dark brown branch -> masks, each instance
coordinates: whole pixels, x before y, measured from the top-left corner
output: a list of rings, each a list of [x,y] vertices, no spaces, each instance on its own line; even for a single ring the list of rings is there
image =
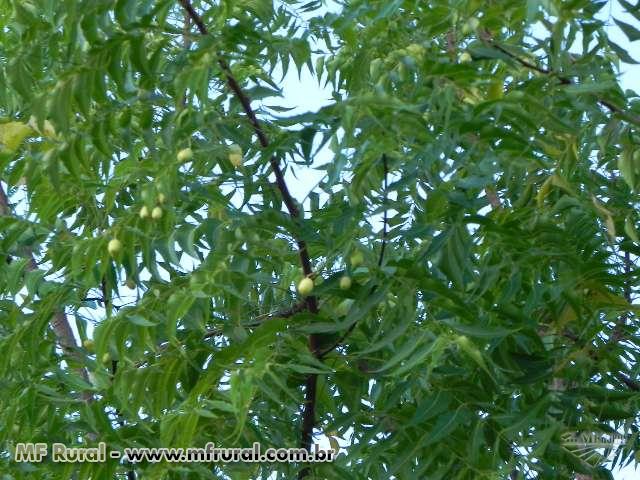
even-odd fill
[[[542,74],[552,76],[558,79],[559,82],[564,85],[571,85],[574,83],[571,79],[559,75],[555,72],[549,69],[539,66],[519,57],[495,42],[490,32],[485,31],[481,38],[492,46],[512,59],[522,66]],[[622,108],[615,105],[609,101],[600,97],[596,97],[598,103],[611,111],[611,112],[620,116],[626,120],[637,125],[640,125],[640,117],[626,111]]]
[[[492,208],[497,210],[501,208],[501,203],[496,193],[492,188],[488,187],[485,188],[485,193],[489,202],[492,207]]]
[[[242,327],[253,328],[260,326],[264,321],[279,318],[288,318],[306,309],[307,307],[305,302],[299,302],[289,308],[255,317],[251,323],[245,324]],[[218,336],[223,335],[223,330],[219,328],[211,328],[206,331],[203,336],[203,340]],[[157,346],[158,350],[162,350],[168,347],[169,342],[162,342]],[[149,363],[148,361],[141,361],[135,364],[136,368],[140,368],[143,367]]]
[[[640,391],[640,382],[634,380],[628,377],[624,374],[621,372],[615,372],[615,375],[617,379],[623,382],[626,386],[632,390],[637,392]]]
[[[309,451],[313,441],[313,431],[315,424],[315,414],[317,391],[317,374],[307,375],[305,382],[305,396],[303,413],[302,418],[302,430],[301,447]],[[310,468],[306,466],[299,471],[298,479],[303,479],[310,474]]]
[[[270,143],[252,107],[249,99],[233,75],[225,59],[219,53],[217,61],[229,87],[239,101],[262,147],[267,148]],[[276,179],[276,185],[291,217],[297,220],[302,218],[297,204],[289,190],[282,170],[276,157],[272,155],[269,160]],[[209,35],[208,30],[202,19],[194,9],[189,0],[179,0],[181,4],[202,35]],[[296,238],[304,275],[308,276],[313,273],[305,240]],[[308,297],[308,307],[312,312],[317,313],[317,303],[315,297]]]
[[[75,337],[64,311],[59,311],[55,313],[50,321],[50,326],[54,333],[57,341],[64,353],[82,364],[84,360],[81,352],[78,348]],[[9,205],[8,198],[0,183],[0,215],[10,215],[11,211]],[[27,257],[28,261],[26,268],[29,272],[38,269],[33,254],[29,251]],[[88,383],[90,383],[89,377],[86,368],[79,366],[74,370]],[[81,393],[83,400],[88,402],[93,400],[93,395],[87,391]]]
[[[269,145],[269,141],[252,107],[249,99],[233,75],[227,63],[219,53],[217,61],[229,87],[239,101],[261,145],[265,150]],[[312,441],[312,431],[315,424],[317,374],[309,374],[305,383],[305,397],[302,414],[302,424],[301,447],[310,450]],[[269,160],[272,169],[276,178],[276,186],[290,215],[294,221],[299,222],[303,219],[295,200],[289,190],[282,170],[276,157],[272,155]],[[295,237],[304,275],[309,276],[313,274],[310,258],[306,243],[302,238]],[[195,10],[189,0],[179,0],[181,4],[202,35],[208,35],[208,30],[202,19]],[[319,356],[319,341],[317,335],[311,334],[308,342],[309,348],[313,355]],[[312,313],[318,313],[318,304],[315,296],[308,296],[306,300],[306,307]],[[307,476],[309,472],[308,468],[304,468],[299,475],[299,479]]]

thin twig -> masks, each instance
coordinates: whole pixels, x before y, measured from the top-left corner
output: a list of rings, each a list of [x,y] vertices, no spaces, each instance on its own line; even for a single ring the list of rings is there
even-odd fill
[[[254,318],[250,323],[241,325],[246,328],[254,328],[258,327],[267,320],[279,318],[288,318],[306,309],[306,305],[304,302],[300,302],[287,309],[261,315]],[[203,334],[203,340],[222,335],[225,333],[222,328],[210,328]],[[160,351],[166,349],[171,343],[167,341],[158,344],[157,349]],[[135,364],[135,368],[140,368],[149,364],[149,361],[141,361]]]
[[[384,209],[383,218],[382,243],[378,261],[378,267],[380,268],[383,263],[387,240],[388,216],[388,210],[387,206],[388,198],[388,166],[386,154],[382,154],[382,158],[384,170],[384,188],[383,205]],[[357,322],[353,322],[349,327],[332,345],[319,353],[318,357],[322,359],[328,354],[333,351],[344,342],[344,340],[354,331]],[[373,286],[371,289],[370,294],[371,296],[375,291],[378,286]]]
[[[496,193],[492,188],[488,187],[485,188],[485,193],[489,202],[492,207],[492,208],[497,210],[501,208],[501,202]]]
[[[547,68],[541,67],[521,58],[495,42],[490,32],[485,31],[481,38],[483,40],[487,42],[495,48],[526,68],[533,70],[539,73],[557,78],[560,83],[564,85],[571,85],[575,83],[570,79],[559,75],[555,72]],[[628,121],[637,125],[640,125],[640,116],[635,115],[626,111],[622,108],[615,105],[609,101],[600,97],[596,97],[597,102],[608,109],[613,113],[622,117]]]
[[[381,268],[384,258],[387,240],[388,218],[388,210],[387,206],[388,198],[388,167],[387,158],[386,154],[383,154],[382,157],[384,175],[383,184],[383,206],[384,210],[383,215],[383,220],[382,243],[378,261],[378,267]]]
[[[233,75],[225,59],[218,53],[217,62],[224,75],[230,89],[238,99],[262,147],[266,149],[270,143],[252,107],[249,99]],[[284,203],[291,217],[295,220],[301,220],[301,215],[298,206],[290,192],[277,158],[272,155],[269,160],[276,179],[276,185],[281,194]],[[189,0],[180,0],[181,5],[183,6],[202,35],[210,34],[203,21],[194,9]],[[308,276],[313,273],[310,259],[305,241],[296,237],[304,275]],[[317,303],[315,297],[308,297],[308,304],[311,311],[317,314]]]

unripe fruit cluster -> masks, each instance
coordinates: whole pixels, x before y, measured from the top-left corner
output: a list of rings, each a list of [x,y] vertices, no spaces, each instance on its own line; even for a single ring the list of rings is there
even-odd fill
[[[151,218],[155,220],[159,220],[163,215],[163,211],[161,207],[159,206],[154,207],[150,213],[147,206],[143,206],[140,211],[139,215],[141,219],[146,219],[150,216],[152,217]]]
[[[163,210],[160,206],[156,206],[150,210],[147,205],[143,205],[139,212],[139,217],[144,220],[150,217],[155,220],[159,220],[163,215]],[[157,203],[164,204],[166,200],[164,193],[159,193],[157,197]]]

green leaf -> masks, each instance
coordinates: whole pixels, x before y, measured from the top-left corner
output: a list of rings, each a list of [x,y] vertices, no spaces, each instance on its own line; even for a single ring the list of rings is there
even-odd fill
[[[127,320],[136,325],[147,327],[149,327],[157,325],[157,323],[152,322],[146,319],[140,315],[127,315]]]
[[[499,339],[512,334],[518,330],[507,329],[502,327],[483,325],[469,325],[458,323],[454,319],[448,318],[440,320],[440,322],[448,326],[458,333],[472,337],[488,339]]]
[[[565,91],[570,94],[578,94],[597,93],[613,89],[617,86],[616,82],[610,81],[606,81],[604,82],[594,82],[578,84],[573,84],[565,87]]]
[[[630,56],[630,54],[623,48],[616,43],[609,39],[608,44],[617,56],[619,57],[622,62],[630,64],[636,64],[640,63]]]
[[[406,358],[420,345],[426,340],[426,335],[424,332],[413,336],[405,342],[402,346],[390,359],[386,361],[382,367],[374,371],[374,373],[381,373],[389,370],[402,362]]]
[[[640,39],[640,31],[633,26],[620,20],[614,19],[615,23],[620,27],[630,41],[632,42]]]

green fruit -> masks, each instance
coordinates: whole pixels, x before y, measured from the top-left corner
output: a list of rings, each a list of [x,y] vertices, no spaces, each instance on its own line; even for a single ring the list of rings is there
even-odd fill
[[[191,160],[193,156],[193,152],[191,148],[186,148],[181,150],[180,150],[177,155],[177,160],[181,163]]]
[[[343,290],[347,290],[351,288],[352,284],[352,279],[348,276],[343,276],[340,280],[339,284],[341,289]]]
[[[166,196],[162,193],[159,193],[157,199],[158,203],[163,204],[164,204],[166,200]]]
[[[463,34],[466,35],[474,31],[479,27],[480,21],[475,17],[471,17],[463,24],[462,31]]]
[[[152,219],[157,220],[159,220],[163,215],[163,211],[161,207],[157,206],[152,210],[151,215]]]
[[[152,202],[153,198],[153,193],[150,187],[146,186],[145,188],[144,186],[141,192],[141,198],[143,203],[148,204]]]
[[[242,156],[243,155],[238,154],[230,153],[228,158],[229,158],[230,163],[236,168],[241,166],[243,161]]]
[[[144,206],[140,209],[139,214],[139,215],[141,219],[145,219],[149,217],[151,215],[147,206]]]
[[[465,63],[473,61],[471,55],[467,52],[463,52],[460,56],[459,59],[460,63]]]
[[[312,291],[314,287],[314,285],[313,280],[307,277],[304,277],[299,283],[297,287],[298,292],[302,295],[305,296],[309,295]]]
[[[111,357],[109,353],[104,353],[101,359],[103,363],[108,363],[111,359]]]
[[[231,164],[236,168],[241,166],[243,162],[243,153],[241,148],[238,144],[234,144],[229,147],[229,151],[228,158]]]
[[[235,238],[239,241],[243,241],[244,239],[244,234],[241,228],[239,227],[237,227],[234,232],[234,234]]]
[[[364,259],[363,253],[359,251],[355,251],[351,256],[350,259],[350,263],[353,268],[356,268],[363,263]]]
[[[110,240],[107,247],[108,251],[111,256],[115,256],[120,252],[122,248],[122,244],[120,240],[114,238],[114,239]]]
[[[136,284],[134,280],[130,278],[126,280],[126,283],[125,283],[128,288],[132,290],[136,288]]]
[[[94,343],[93,341],[89,339],[85,339],[83,342],[83,347],[88,350],[91,351],[93,351],[94,347]]]

